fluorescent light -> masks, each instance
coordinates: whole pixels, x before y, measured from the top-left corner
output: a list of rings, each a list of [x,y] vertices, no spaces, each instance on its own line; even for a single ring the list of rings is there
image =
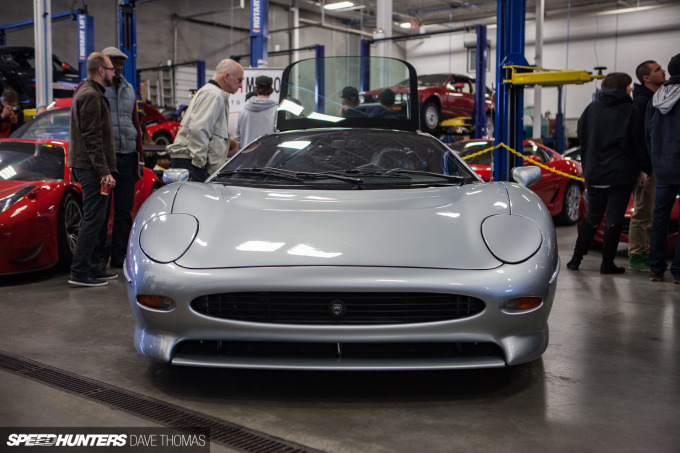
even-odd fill
[[[342,1],[340,2],[332,3],[324,5],[324,9],[331,10],[335,10],[354,7],[352,6],[356,5],[352,2],[348,1]]]
[[[642,11],[657,8],[661,5],[654,5],[650,6],[635,7],[618,9],[599,12],[595,15],[609,15],[622,14]]]
[[[404,22],[399,24],[400,27],[406,29],[410,29],[411,27],[411,22]]]

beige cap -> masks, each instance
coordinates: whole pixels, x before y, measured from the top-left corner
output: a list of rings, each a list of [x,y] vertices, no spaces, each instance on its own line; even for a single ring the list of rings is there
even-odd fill
[[[115,47],[106,47],[108,48],[103,49],[101,53],[110,58],[119,58],[128,59],[128,56],[117,48]]]

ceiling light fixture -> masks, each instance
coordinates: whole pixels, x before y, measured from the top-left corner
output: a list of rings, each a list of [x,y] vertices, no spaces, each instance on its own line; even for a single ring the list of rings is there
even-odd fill
[[[604,11],[596,13],[596,15],[612,15],[629,13],[642,11],[657,8],[661,5],[653,5],[651,6],[646,6],[626,8],[612,10]]]
[[[332,3],[324,5],[324,9],[331,10],[336,10],[354,7],[356,5],[352,2],[348,1],[342,1],[340,2]]]

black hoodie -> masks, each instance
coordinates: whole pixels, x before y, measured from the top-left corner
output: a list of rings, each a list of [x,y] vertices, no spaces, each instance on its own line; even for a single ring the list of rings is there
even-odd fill
[[[583,172],[587,184],[597,186],[610,186],[633,185],[640,171],[651,173],[651,164],[644,145],[644,127],[643,118],[634,105],[630,95],[618,90],[604,90],[599,93],[598,98],[585,109],[578,122],[578,136],[581,146]]]

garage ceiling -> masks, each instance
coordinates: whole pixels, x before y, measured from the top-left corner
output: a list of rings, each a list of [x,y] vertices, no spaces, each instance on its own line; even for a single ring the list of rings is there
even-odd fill
[[[496,23],[496,16],[497,0],[393,0],[393,13],[396,21],[414,21],[426,26],[447,24],[452,22],[455,26]],[[649,7],[655,7],[678,4],[678,0],[545,0],[545,16],[548,20],[552,17],[565,17],[569,14],[573,15],[590,14],[626,8]],[[335,11],[324,11],[326,15],[354,23],[365,30],[375,29],[375,18],[377,14],[377,0],[350,0],[356,4],[353,8]],[[318,12],[321,7],[321,1],[311,0],[302,0],[297,3],[301,8],[312,10],[316,7]],[[527,20],[534,17],[537,0],[526,0]],[[334,3],[341,0],[323,0],[327,4]]]

